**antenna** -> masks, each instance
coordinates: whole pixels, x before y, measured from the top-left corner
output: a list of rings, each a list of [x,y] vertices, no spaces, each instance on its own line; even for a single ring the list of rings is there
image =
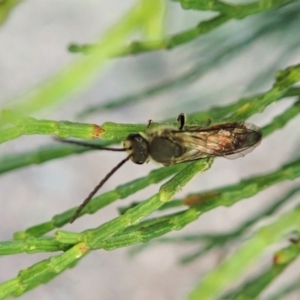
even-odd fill
[[[83,209],[97,192],[112,175],[124,164],[132,157],[132,153],[124,159],[115,166],[99,183],[77,209],[74,214],[70,220],[70,223],[73,223]],[[83,142],[79,141],[69,140],[64,140],[56,138],[53,138],[57,141],[63,143],[72,144],[76,145],[90,148],[98,150],[102,150],[115,151],[123,152],[127,150],[129,150],[132,148],[116,148],[104,147],[97,145]]]
[[[87,143],[79,141],[71,140],[65,140],[57,138],[54,138],[55,141],[63,143],[76,145],[90,148],[98,150],[99,150],[118,151],[123,152],[130,149],[124,148],[116,148],[104,147],[99,145]]]
[[[73,223],[83,209],[97,192],[112,175],[124,164],[130,159],[132,155],[128,155],[128,156],[116,165],[100,182],[93,190],[83,202],[77,209],[72,217],[70,221],[70,223]]]

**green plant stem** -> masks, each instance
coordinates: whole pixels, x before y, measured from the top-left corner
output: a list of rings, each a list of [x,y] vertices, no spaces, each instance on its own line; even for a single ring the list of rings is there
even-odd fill
[[[225,106],[219,106],[213,107],[206,111],[197,112],[189,115],[188,121],[189,120],[193,121],[198,120],[207,121],[208,119],[213,120],[226,120],[226,116],[231,116],[228,118],[233,120],[234,111],[235,112],[246,109],[250,109],[249,104],[253,101],[259,102],[259,100],[263,98],[265,94],[256,95],[251,97],[243,98],[236,102]],[[284,97],[289,97],[300,96],[300,87],[291,87],[276,100],[276,101],[286,98]],[[267,107],[262,104],[261,109]],[[294,108],[294,112],[296,112],[298,108]],[[252,114],[256,113],[253,108]],[[269,125],[272,127],[272,123]]]
[[[268,175],[258,177],[250,183],[245,181],[241,182],[238,187],[229,187],[222,189],[217,192],[218,196],[216,200],[210,199],[200,204],[196,204],[186,211],[165,217],[161,222],[152,223],[147,229],[144,225],[143,222],[137,226],[143,227],[142,231],[128,230],[122,234],[125,229],[135,224],[160,207],[164,202],[169,201],[176,192],[201,169],[202,171],[210,166],[205,161],[198,161],[189,165],[161,188],[160,192],[139,205],[127,211],[124,215],[101,226],[95,229],[85,231],[80,234],[61,231],[56,232],[56,241],[59,245],[66,244],[77,243],[83,240],[85,244],[81,244],[80,253],[77,247],[74,251],[74,246],[63,254],[55,257],[54,264],[50,264],[51,268],[48,267],[49,260],[41,262],[23,271],[22,275],[30,282],[29,287],[39,284],[44,280],[48,280],[73,264],[89,249],[96,249],[101,248],[110,249],[127,246],[142,241],[147,241],[155,237],[162,235],[171,230],[177,230],[194,220],[198,218],[201,213],[220,205],[224,205],[228,206],[242,198],[249,197],[261,190],[269,186],[287,178],[292,179],[300,175],[300,161],[298,160],[283,167],[278,171]],[[16,294],[26,291],[17,289],[12,291],[12,285],[20,281],[23,277],[14,279],[0,285],[0,292],[3,289],[11,294]],[[53,269],[57,264],[59,272],[53,272]],[[40,270],[44,270],[42,275],[37,275]],[[9,251],[17,251],[12,246]],[[9,250],[5,250],[5,254],[8,254]],[[205,293],[210,293],[210,291],[205,291]],[[293,216],[289,216],[289,220]],[[70,250],[71,255],[68,254]]]
[[[72,241],[78,243],[64,253],[40,262],[20,272],[17,278],[8,281],[0,284],[0,300],[9,296],[22,294],[26,291],[40,284],[48,281],[56,276],[66,269],[72,266],[87,253],[89,249],[96,249],[108,238],[127,227],[138,222],[143,218],[150,214],[165,202],[170,201],[173,195],[180,189],[199,172],[205,170],[211,166],[212,159],[193,162],[187,166],[170,180],[162,186],[159,193],[145,201],[140,205],[128,211],[123,215],[95,229],[85,231],[80,234],[62,231],[56,232],[56,240],[68,245]],[[84,240],[84,243],[79,242],[78,238]]]
[[[260,176],[254,177],[244,180],[237,184],[212,191],[205,192],[197,195],[193,194],[188,197],[196,197],[200,199],[207,199],[199,204],[196,203],[187,210],[145,221],[132,225],[133,221],[128,221],[126,228],[99,243],[97,247],[109,250],[134,244],[141,242],[145,242],[162,235],[170,231],[182,228],[199,217],[203,213],[220,206],[231,206],[242,199],[250,197],[275,184],[286,179],[285,175],[289,172],[291,180],[300,176],[300,159],[283,167],[274,173],[271,173]],[[256,221],[261,218],[271,214],[288,198],[295,194],[298,190],[296,189],[272,205],[258,216],[243,223],[238,229],[229,234],[221,235],[197,236],[197,241],[204,240],[214,243],[222,244],[230,239],[237,238]],[[56,245],[70,244],[89,239],[99,231],[102,232],[107,225],[105,224],[94,230],[81,233],[57,232],[57,240],[52,247],[59,247]],[[26,249],[34,245],[35,238],[27,242],[29,236],[41,234],[43,228],[41,224],[39,230],[36,228],[29,229],[25,232],[18,233],[18,238],[26,239],[23,248]],[[147,203],[142,202],[139,206],[131,209],[136,211],[143,209],[143,214],[149,211],[149,206],[152,207],[153,196]],[[123,224],[123,219],[128,220],[128,213],[116,219],[109,228],[115,227],[115,223]],[[12,245],[22,245],[21,242]],[[10,253],[18,253],[18,247],[16,251]],[[147,205],[147,210],[142,208]],[[214,195],[215,195],[208,198],[207,195]],[[246,187],[251,185],[250,190]],[[4,248],[5,246],[7,242],[4,242]],[[5,254],[8,254],[7,249]]]
[[[6,120],[6,122],[12,123],[14,127],[7,128],[0,130],[0,144],[9,140],[15,139],[23,135],[32,135],[37,134],[50,135],[54,135],[60,138],[66,138],[71,137],[89,139],[93,139],[98,138],[102,134],[104,130],[97,125],[93,124],[78,123],[66,121],[39,120],[29,117],[23,117],[10,111],[2,111],[2,118]]]
[[[229,284],[239,279],[243,272],[249,269],[259,257],[265,251],[267,247],[283,238],[287,232],[290,232],[295,229],[299,231],[300,227],[300,207],[297,208],[284,214],[271,224],[262,228],[254,234],[255,235],[236,251],[235,254],[225,261],[220,264],[213,270],[207,273],[196,288],[191,292],[188,298],[189,300],[207,299],[214,299],[220,294],[223,289],[228,288]]]
[[[243,180],[240,183],[215,190],[197,194],[192,194],[188,196],[194,199],[194,204],[187,210],[144,221],[128,228],[125,231],[117,234],[118,243],[114,243],[113,238],[105,241],[102,247],[107,250],[111,250],[118,247],[123,247],[138,243],[139,242],[145,242],[151,239],[159,236],[171,230],[178,230],[184,227],[188,224],[196,220],[200,215],[217,207],[222,206],[230,207],[242,199],[251,197],[263,190],[279,182],[286,180],[287,178],[291,180],[300,177],[300,159],[295,161],[282,167],[277,171],[267,174]],[[200,200],[198,205],[196,201],[197,197]]]
[[[144,188],[153,183],[157,183],[177,172],[184,166],[182,165],[176,165],[166,168],[164,167],[153,171],[147,176],[133,181],[118,187],[114,190],[103,194],[92,199],[88,206],[83,210],[82,214],[87,213],[91,214],[120,198],[122,199]],[[69,222],[70,219],[76,208],[73,208],[69,210],[53,217],[51,221],[31,227],[24,231],[17,232],[15,235],[15,239],[25,239],[30,236],[40,236],[56,228],[62,227],[64,225]],[[300,107],[300,103],[298,100],[294,105],[289,108],[281,115],[276,117],[270,124],[265,126],[262,130],[265,137],[278,129],[283,127],[286,123],[299,114]],[[200,194],[199,199],[207,196],[211,197],[210,192],[206,194]],[[245,182],[246,187],[252,179],[249,181]],[[172,201],[172,206],[177,203]],[[240,185],[237,189],[241,189]]]
[[[237,240],[242,239],[247,230],[251,227],[257,222],[273,214],[284,205],[294,196],[300,191],[300,187],[298,187],[286,193],[287,194],[280,198],[266,208],[263,209],[259,214],[249,218],[245,220],[236,228],[231,231],[225,233],[219,234],[194,234],[172,237],[163,237],[155,241],[156,244],[161,243],[176,243],[180,244],[185,243],[191,244],[192,243],[200,244],[202,246],[191,254],[189,254],[180,259],[180,263],[190,263],[196,259],[203,255],[209,250],[213,248],[220,247],[224,247],[228,244],[232,244]],[[136,255],[141,251],[154,244],[155,243],[147,244],[140,244],[130,250],[130,255]],[[182,204],[183,204],[183,200],[176,200]],[[148,227],[144,224],[143,226]]]
[[[23,167],[34,164],[41,164],[50,160],[63,157],[74,154],[77,154],[93,150],[88,148],[69,146],[65,145],[59,146],[55,146],[49,145],[34,151],[30,151],[14,155],[6,155],[0,158],[0,174],[4,173]],[[209,119],[216,120],[222,119],[231,112],[237,110],[246,103],[249,103],[249,97],[247,100],[243,99],[238,102],[238,106],[236,103],[225,107],[215,107],[210,110],[205,112],[195,113],[189,116],[189,120],[193,121],[197,119],[205,121]],[[296,103],[279,116],[275,117],[273,121],[262,129],[264,138],[277,130],[282,128],[291,120],[299,114],[300,110],[300,103],[298,100]],[[288,97],[299,95],[300,91],[300,88],[292,88],[284,95]],[[109,141],[101,145],[103,146],[107,146],[111,144]]]
[[[264,94],[260,96],[253,98],[248,98],[248,101],[244,100],[245,102],[243,106],[242,106],[227,119],[238,121],[242,121],[245,120],[255,113],[259,113],[263,112],[266,107],[272,103],[276,101],[285,95],[292,86],[300,80],[300,65],[294,65],[287,68],[276,73],[276,80],[272,88]]]
[[[268,207],[263,210],[257,215],[243,222],[235,229],[230,232],[222,234],[204,235],[198,235],[198,242],[205,242],[206,244],[204,248],[196,252],[181,259],[181,263],[188,263],[192,262],[192,261],[205,253],[210,249],[217,246],[223,246],[223,247],[227,244],[232,243],[236,240],[241,239],[244,233],[252,226],[260,220],[275,213],[279,208],[287,203],[288,199],[292,198],[296,194],[300,192],[300,188],[296,188],[288,192],[285,196],[278,199]],[[195,235],[195,239],[197,238]]]
[[[70,247],[67,247],[63,244],[59,244],[57,241],[52,238],[46,238],[42,237],[38,238],[30,237],[23,241],[10,241],[0,242],[0,255],[7,255],[21,253],[25,252],[29,254],[32,254],[40,252],[48,252],[63,251],[68,249]]]
[[[4,299],[13,296],[20,296],[25,292],[36,287],[41,284],[49,281],[55,277],[66,269],[71,267],[81,259],[88,251],[83,243],[79,243],[64,253],[39,262],[28,268],[21,270],[16,278],[12,279],[0,284],[0,299]]]
[[[293,1],[277,0],[272,0],[270,1],[264,0],[260,3],[254,2],[247,4],[237,4],[233,5],[220,1],[214,1],[210,0],[206,1],[184,0],[178,0],[180,3],[183,9],[190,9],[206,11],[217,11],[226,15],[230,15],[233,18],[238,19],[242,19],[249,15],[259,13],[291,2]]]
[[[21,117],[11,112],[7,111],[3,113],[6,120],[15,124],[15,128],[2,129],[1,134],[0,143],[8,140],[13,139],[25,134],[44,134],[55,135],[61,138],[71,137],[88,138],[94,138],[99,137],[110,140],[121,140],[126,138],[130,132],[142,132],[146,130],[146,125],[124,124],[120,124],[109,122],[105,122],[100,126],[92,124],[75,123],[64,121],[59,122],[47,120],[38,120],[31,118]],[[232,115],[224,120],[243,121],[255,113],[262,112],[267,106],[276,101],[285,95],[289,94],[289,90],[294,84],[300,80],[300,65],[296,65],[287,68],[277,73],[276,81],[272,89],[260,96],[258,96],[241,100],[239,104],[242,104],[234,114],[231,110]],[[203,112],[202,115],[196,114],[192,115],[192,119],[194,118],[203,117]],[[293,89],[291,93],[297,91]]]
[[[172,49],[195,39],[201,35],[205,34],[211,31],[232,19],[242,19],[248,16],[270,10],[275,9],[279,7],[294,2],[291,0],[270,0],[272,1],[265,0],[248,4],[230,5],[220,1],[187,1],[183,0],[180,1],[182,8],[187,9],[216,11],[220,12],[220,14],[208,20],[200,22],[196,27],[168,37],[164,39],[154,41],[132,42],[129,46],[118,51],[117,55],[122,55],[137,54],[164,49]],[[69,51],[76,53],[81,52],[87,54],[89,54],[96,45],[92,44],[79,45],[74,43],[69,46]]]
[[[113,190],[96,197],[92,199],[88,205],[85,208],[80,215],[81,216],[86,213],[92,214],[93,213],[119,199],[123,199],[136,192],[143,189],[152,184],[158,183],[163,180],[171,176],[179,171],[186,166],[182,164],[180,165],[174,165],[167,168],[163,167],[152,171],[146,176],[129,182],[118,186]],[[47,233],[53,229],[61,227],[69,222],[76,209],[76,207],[60,214],[54,216],[51,221],[36,225],[27,229],[24,231],[16,232],[13,237],[18,240],[22,240],[27,238],[31,236],[37,237]]]
[[[291,245],[282,249],[276,253],[274,257],[272,266],[267,269],[263,272],[257,276],[248,281],[236,290],[225,296],[225,299],[240,300],[248,300],[257,299],[263,290],[275,279],[299,256],[300,250],[300,246],[297,242],[296,244],[292,243]]]
[[[75,241],[84,241],[89,249],[97,249],[102,247],[103,241],[126,228],[135,224],[156,210],[164,204],[172,199],[173,195],[192,179],[197,173],[206,171],[211,166],[213,159],[205,159],[196,161],[187,165],[170,180],[166,183],[162,185],[159,192],[135,207],[125,212],[126,213],[107,223],[106,223],[95,229],[85,231],[75,237],[73,233],[71,233],[72,237],[73,238],[69,239],[69,233],[64,231],[59,231],[56,233],[56,237],[59,242],[68,244]]]

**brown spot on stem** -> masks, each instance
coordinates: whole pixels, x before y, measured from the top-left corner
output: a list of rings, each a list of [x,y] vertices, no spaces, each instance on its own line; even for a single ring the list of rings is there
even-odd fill
[[[81,244],[79,248],[82,253],[82,254],[86,254],[89,250],[86,246],[87,245],[83,244],[82,245]]]
[[[281,261],[282,259],[282,253],[279,252],[275,254],[273,258],[273,263],[276,265],[278,265],[282,263]]]
[[[218,195],[220,193],[214,192],[210,192],[208,193],[207,193],[199,195],[190,195],[186,197],[183,201],[183,204],[189,206],[196,204],[199,204],[204,202],[205,201]]]
[[[95,139],[101,136],[105,131],[104,129],[99,126],[95,124],[93,124],[93,129],[92,138]]]

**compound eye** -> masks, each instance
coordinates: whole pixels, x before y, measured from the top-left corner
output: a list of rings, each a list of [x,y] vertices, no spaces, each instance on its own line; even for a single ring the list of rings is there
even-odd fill
[[[135,136],[135,140],[140,143],[143,142],[143,138],[141,136],[137,136],[136,138]]]
[[[148,142],[144,137],[137,133],[133,133],[135,134],[130,134],[127,139],[130,143],[130,147],[132,150],[132,161],[137,164],[142,164],[147,160],[149,155],[148,150]]]

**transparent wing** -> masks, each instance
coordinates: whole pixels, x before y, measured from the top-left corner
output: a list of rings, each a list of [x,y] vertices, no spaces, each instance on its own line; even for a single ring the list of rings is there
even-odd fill
[[[260,128],[252,124],[244,123],[226,123],[208,127],[190,126],[185,126],[184,130],[181,131],[177,130],[165,130],[162,135],[183,147],[183,154],[179,157],[173,158],[171,164],[195,160],[207,157],[219,156],[223,156],[230,159],[233,159],[244,156],[255,148],[260,143],[262,135]]]

